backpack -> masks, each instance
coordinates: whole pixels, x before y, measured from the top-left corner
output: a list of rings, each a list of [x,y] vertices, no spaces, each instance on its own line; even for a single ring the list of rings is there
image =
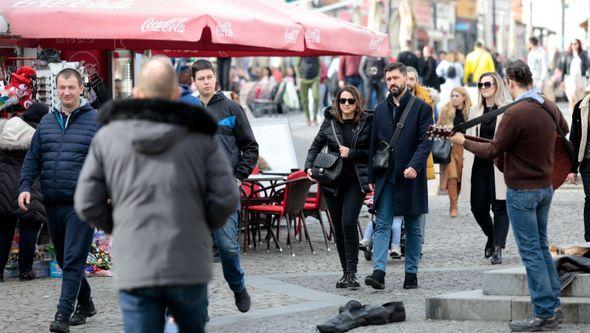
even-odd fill
[[[454,64],[450,65],[448,69],[447,68],[446,76],[451,79],[455,78],[457,76],[457,72]]]
[[[318,57],[302,57],[300,63],[299,67],[299,71],[303,79],[312,79],[317,77],[320,73],[320,63]]]
[[[364,71],[366,76],[371,81],[379,81],[384,78],[385,72],[385,62],[382,58],[374,57],[368,57],[365,63]]]

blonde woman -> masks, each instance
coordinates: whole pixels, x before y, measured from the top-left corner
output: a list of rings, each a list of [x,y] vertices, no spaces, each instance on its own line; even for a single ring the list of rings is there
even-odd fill
[[[451,150],[451,160],[444,168],[440,185],[441,190],[447,190],[450,201],[450,216],[454,218],[458,216],[458,210],[457,206],[459,193],[461,188],[461,183],[463,163],[463,147],[452,145]],[[470,111],[472,104],[468,93],[466,89],[462,87],[455,87],[451,92],[450,101],[442,108],[438,123],[439,126],[444,126],[448,128],[452,128],[468,120]]]
[[[491,160],[485,160],[475,156],[470,152],[464,151],[464,168],[462,176],[462,187],[461,198],[469,200],[471,204],[471,210],[477,222],[487,238],[484,250],[484,258],[490,258],[493,265],[502,263],[501,252],[505,246],[509,225],[506,204],[506,187],[502,173],[498,169]],[[481,75],[478,81],[478,103],[470,110],[469,119],[473,119],[507,104],[511,101],[503,79],[495,72],[489,72]],[[467,135],[489,139],[494,137],[497,126],[501,120],[501,115],[496,118],[467,130]],[[493,221],[490,215],[490,209],[493,213]]]

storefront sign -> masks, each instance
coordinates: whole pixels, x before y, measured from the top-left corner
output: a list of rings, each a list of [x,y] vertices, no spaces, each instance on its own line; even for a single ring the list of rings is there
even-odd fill
[[[434,30],[433,22],[432,5],[431,1],[419,0],[415,0],[410,2],[411,8],[415,18],[417,26],[424,28],[427,30]]]
[[[476,19],[477,17],[477,0],[457,0],[456,5],[456,16],[459,17],[470,19]]]

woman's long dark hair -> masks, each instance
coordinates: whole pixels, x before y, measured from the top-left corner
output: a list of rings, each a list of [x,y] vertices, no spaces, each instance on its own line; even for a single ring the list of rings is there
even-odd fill
[[[358,89],[354,86],[350,85],[346,85],[346,86],[339,90],[335,97],[333,104],[334,114],[337,120],[342,123],[344,121],[343,119],[342,112],[340,108],[339,101],[340,97],[343,92],[349,92],[353,97],[356,101],[356,107],[355,111],[354,122],[358,122],[360,119],[363,112],[364,100],[363,96],[360,93]]]

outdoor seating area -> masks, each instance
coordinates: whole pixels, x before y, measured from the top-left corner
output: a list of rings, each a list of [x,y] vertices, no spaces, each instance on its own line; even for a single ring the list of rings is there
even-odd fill
[[[293,241],[297,240],[302,241],[304,237],[309,245],[311,252],[315,253],[306,222],[309,217],[316,219],[321,227],[326,251],[330,251],[330,242],[333,236],[332,222],[318,184],[310,180],[304,171],[297,170],[291,173],[261,173],[257,169],[248,179],[243,181],[241,187],[241,201],[240,228],[243,232],[243,250],[256,249],[262,241],[266,242],[266,250],[269,251],[272,243],[278,252],[282,252],[281,232],[286,234],[285,245],[289,246],[290,254],[295,257],[293,249]],[[267,234],[262,237],[263,230]],[[327,218],[322,217],[324,213]]]

